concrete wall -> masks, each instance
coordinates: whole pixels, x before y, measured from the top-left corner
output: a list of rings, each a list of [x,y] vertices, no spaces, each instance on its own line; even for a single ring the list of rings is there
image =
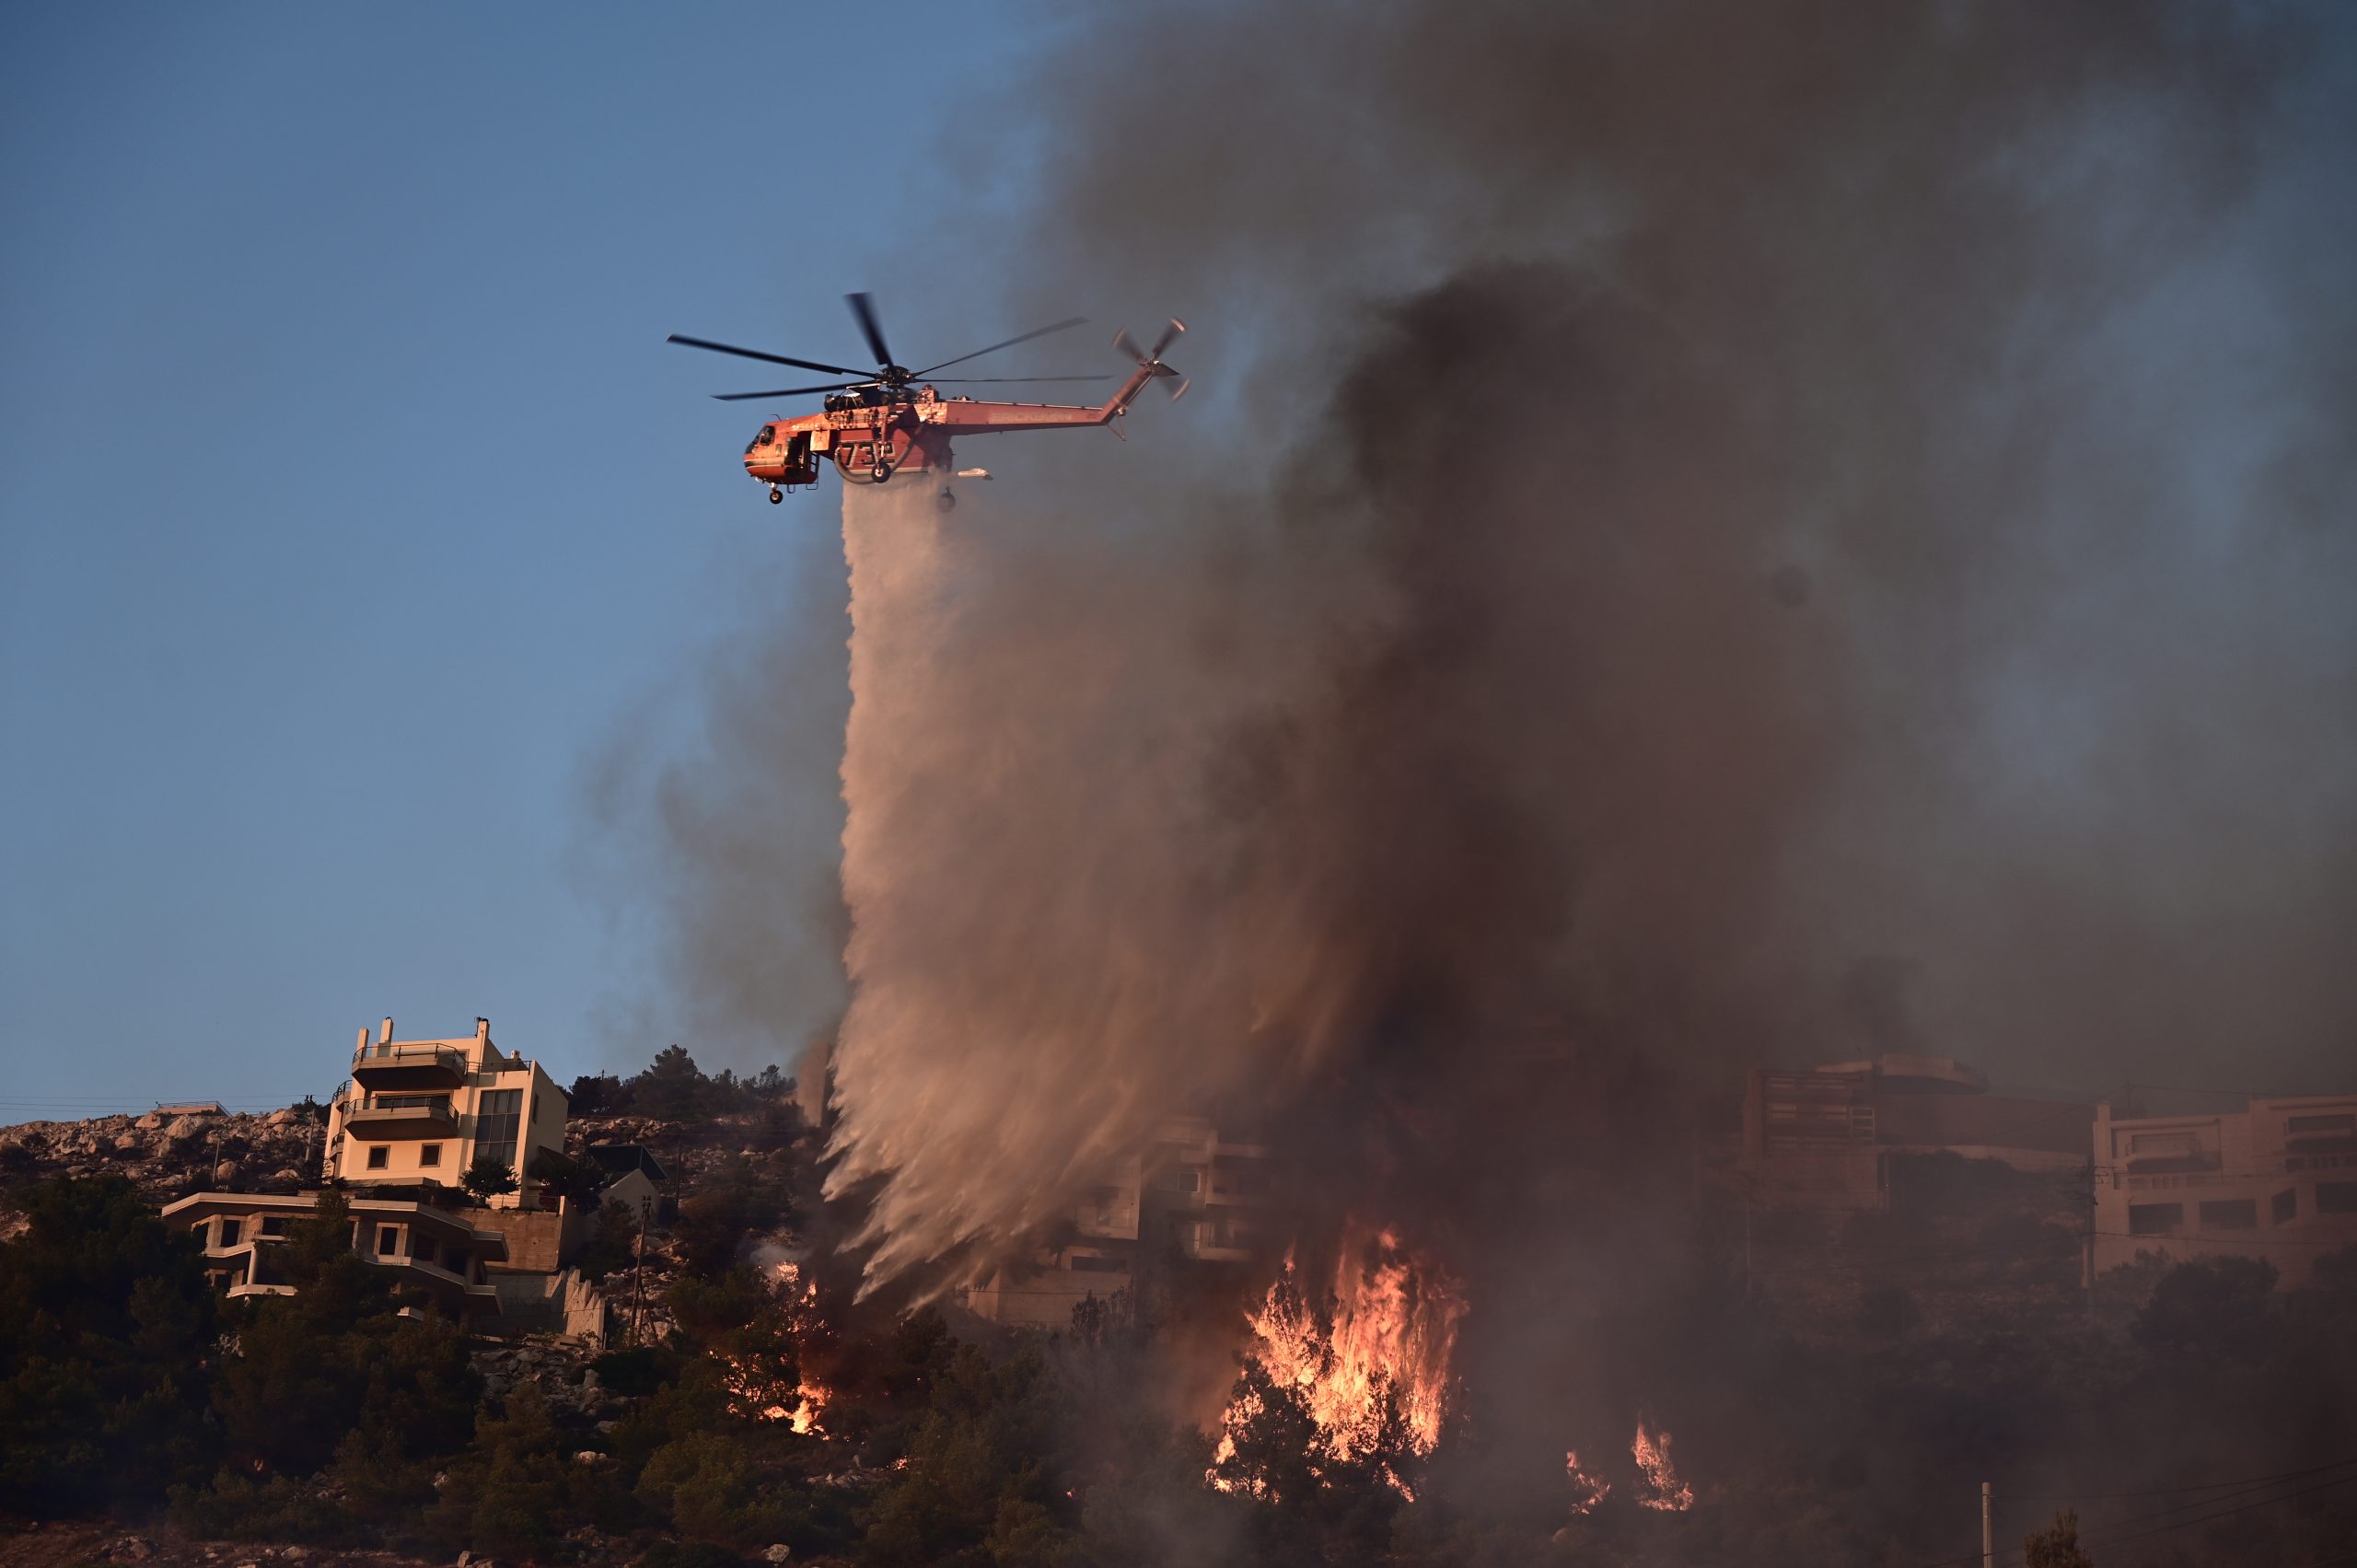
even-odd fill
[[[506,1237],[508,1256],[505,1263],[492,1266],[494,1272],[553,1274],[571,1259],[594,1230],[597,1219],[596,1207],[560,1199],[555,1209],[495,1209],[476,1213],[473,1223],[480,1228],[499,1231]]]
[[[554,1274],[501,1273],[492,1277],[501,1303],[499,1327],[506,1332],[553,1333],[602,1344],[605,1339],[608,1303],[603,1292],[569,1268]]]

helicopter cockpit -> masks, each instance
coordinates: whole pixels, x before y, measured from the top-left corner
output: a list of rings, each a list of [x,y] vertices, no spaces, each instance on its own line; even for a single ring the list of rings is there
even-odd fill
[[[817,483],[818,462],[812,452],[812,440],[809,432],[787,432],[773,423],[761,426],[744,452],[744,465],[749,475],[772,487],[773,498],[780,487],[800,486]]]

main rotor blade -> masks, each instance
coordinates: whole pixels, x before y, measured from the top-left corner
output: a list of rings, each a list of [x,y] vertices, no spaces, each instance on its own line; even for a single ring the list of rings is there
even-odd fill
[[[1019,383],[1087,381],[1099,381],[1114,379],[1110,375],[1073,375],[1059,376],[1011,377],[938,378],[936,384],[952,385],[1000,383]]]
[[[846,296],[879,367],[893,366],[894,362],[883,337],[868,295],[864,293],[851,293]]]
[[[841,382],[816,386],[733,394],[712,394],[716,401],[747,401],[845,389],[865,383],[853,382]]]
[[[990,354],[1010,346],[1084,324],[1086,318],[1072,318],[937,364],[913,374],[921,378],[933,371]]]
[[[864,377],[870,375],[869,371],[771,354],[674,333],[668,336],[667,342],[765,362],[839,375]]]

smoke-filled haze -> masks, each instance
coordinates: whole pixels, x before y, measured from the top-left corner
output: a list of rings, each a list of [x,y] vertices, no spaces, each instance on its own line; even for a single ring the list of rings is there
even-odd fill
[[[1038,210],[964,220],[1008,261],[1011,313],[1178,311],[1196,329],[1170,352],[1203,389],[1136,410],[1130,446],[1072,441],[945,520],[888,487],[847,494],[853,698],[842,778],[851,989],[838,1054],[838,1188],[875,1178],[876,1273],[1010,1245],[1179,1103],[1290,1120],[1420,1104],[1428,1137],[1329,1167],[1340,1192],[1431,1190],[1415,1159],[1460,1160],[1481,1130],[1450,1125],[1449,1083],[1483,1077],[1493,1043],[1543,1027],[1709,1083],[1755,1061],[1804,1063],[1902,1047],[1965,1058],[2013,1085],[2096,1092],[2124,1078],[2254,1089],[2346,1086],[2357,1001],[2357,519],[2351,516],[2351,27],[2324,6],[1728,4],[1185,6],[1092,17],[1017,95],[1049,158]],[[834,601],[755,628],[716,689],[707,751],[670,777],[663,822],[685,981],[735,1029],[793,1049],[841,1000],[812,975],[842,938],[818,744],[844,677]]]

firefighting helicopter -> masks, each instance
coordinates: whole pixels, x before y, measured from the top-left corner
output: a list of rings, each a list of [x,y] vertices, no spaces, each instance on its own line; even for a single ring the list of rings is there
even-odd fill
[[[902,366],[891,356],[868,294],[847,295],[852,311],[878,366],[871,372],[672,333],[666,341],[695,348],[843,377],[849,379],[798,388],[714,395],[720,401],[743,401],[826,393],[823,412],[763,424],[743,453],[747,474],[768,486],[770,502],[778,504],[787,491],[817,484],[821,461],[830,459],[846,482],[883,484],[904,472],[942,476],[936,505],[946,512],[957,503],[946,481],[950,477],[989,478],[986,469],[954,470],[950,440],[960,435],[1096,425],[1110,426],[1118,436],[1129,406],[1149,382],[1161,380],[1174,401],[1190,384],[1160,356],[1186,326],[1173,318],[1148,351],[1121,331],[1113,341],[1115,348],[1137,366],[1108,401],[1096,407],[978,401],[967,395],[942,396],[936,386],[1107,380],[1110,375],[929,379],[934,372],[1085,323],[1082,318],[1067,319],[916,371]]]

